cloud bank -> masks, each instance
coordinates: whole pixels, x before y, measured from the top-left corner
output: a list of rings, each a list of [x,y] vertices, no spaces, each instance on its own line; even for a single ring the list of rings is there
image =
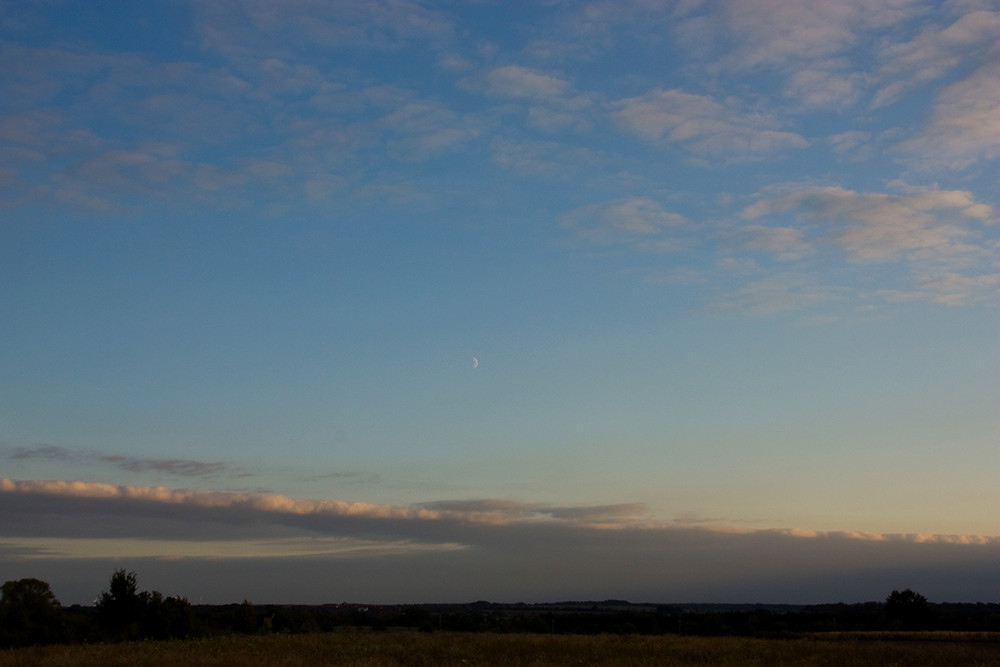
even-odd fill
[[[626,597],[636,600],[778,600],[807,602],[878,599],[893,587],[912,586],[937,599],[990,600],[998,572],[1000,537],[984,536],[855,533],[790,529],[748,530],[720,524],[693,527],[689,516],[670,522],[651,522],[640,504],[570,507],[489,499],[435,502],[412,506],[292,498],[276,494],[211,492],[78,481],[0,480],[0,553],[13,571],[54,578],[61,598],[87,601],[85,577],[99,577],[88,585],[97,587],[113,567],[131,566],[156,579],[186,572],[185,596],[225,603],[248,597],[261,601],[327,602],[349,598],[374,602],[489,599],[500,600]],[[254,580],[253,572],[269,571],[268,579]]]

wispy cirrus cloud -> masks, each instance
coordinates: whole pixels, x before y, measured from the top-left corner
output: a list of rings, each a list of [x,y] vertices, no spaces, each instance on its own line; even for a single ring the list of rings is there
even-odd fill
[[[744,249],[768,249],[788,260],[806,256],[805,248],[838,247],[851,264],[896,263],[904,266],[906,272],[877,290],[864,290],[870,296],[895,302],[923,300],[949,305],[962,305],[986,298],[995,291],[997,273],[991,262],[990,239],[998,217],[993,207],[978,200],[969,191],[911,187],[897,182],[898,192],[858,192],[837,186],[783,185],[761,192],[756,202],[742,210],[744,220],[793,219],[795,227],[770,228],[765,234],[757,224],[730,233],[730,238],[741,239]],[[772,304],[796,302],[780,298],[787,281],[772,279],[740,289],[728,303],[746,303],[756,310],[773,308]]]
[[[863,73],[851,71],[838,59],[817,63],[810,68],[800,69],[789,75],[785,89],[786,96],[799,100],[802,106],[806,108],[824,109],[845,108],[853,105],[858,101],[864,88],[865,80]]]
[[[790,185],[774,187],[774,195],[766,192],[753,204],[743,209],[742,217],[752,220],[779,215],[790,215],[797,220],[823,224],[822,234],[838,245],[855,261],[877,261],[904,258],[915,260],[953,257],[970,254],[981,255],[983,249],[976,241],[983,224],[995,221],[996,213],[990,205],[978,202],[969,191],[929,189],[897,194],[878,192],[861,193],[836,186],[801,186]]]
[[[196,29],[203,49],[217,52],[236,62],[254,61],[261,56],[318,48],[334,50],[348,48],[378,50],[392,50],[414,42],[439,46],[447,45],[455,38],[454,25],[447,13],[407,0],[336,0],[329,2],[314,0],[295,0],[280,6],[257,2],[248,3],[231,0],[217,0],[194,5]],[[262,43],[267,47],[261,52]],[[262,42],[261,35],[268,37]]]
[[[663,208],[658,202],[646,197],[637,197],[601,204],[595,204],[570,211],[562,217],[562,226],[581,239],[600,246],[623,246],[646,252],[665,252],[678,250],[688,243],[687,230],[691,223],[683,216]]]
[[[742,250],[769,252],[778,260],[785,261],[800,259],[816,253],[812,244],[805,239],[805,233],[802,229],[795,227],[770,227],[758,225],[745,225],[725,235]]]
[[[586,131],[592,129],[592,121],[587,112],[594,104],[590,95],[576,92],[570,80],[560,75],[521,65],[510,64],[489,68],[473,76],[465,76],[457,82],[460,88],[483,95],[492,103],[496,100],[502,101],[504,106],[493,111],[502,115],[515,108],[523,112],[526,124],[533,128],[547,132],[558,132],[563,130]]]
[[[45,460],[78,463],[102,463],[134,473],[153,472],[182,477],[198,477],[225,474],[246,475],[245,471],[238,466],[224,462],[209,462],[186,459],[173,459],[140,457],[89,450],[78,450],[49,445],[43,445],[34,447],[13,447],[8,450],[7,458],[14,461]]]
[[[924,169],[944,168],[958,170],[1000,158],[1000,59],[1000,50],[994,50],[993,61],[977,69],[967,77],[942,89],[937,96],[930,121],[918,134],[900,143],[895,150],[908,162]]]
[[[495,68],[487,72],[484,78],[485,93],[503,97],[528,98],[558,98],[563,96],[569,88],[569,82],[559,77],[530,68],[518,65],[508,65]]]
[[[1000,12],[981,9],[969,11],[957,17],[954,22],[928,25],[918,35],[907,41],[885,43],[877,54],[882,63],[875,76],[881,85],[873,101],[873,106],[877,108],[894,102],[909,89],[941,77],[968,60],[971,51],[979,47],[990,48],[1000,39]]]
[[[795,311],[819,304],[843,300],[851,293],[843,288],[823,284],[808,274],[796,272],[778,272],[749,282],[738,288],[724,292],[716,297],[715,306],[724,310],[733,310],[757,316],[766,316],[791,311]]]
[[[727,63],[731,66],[739,69],[763,66],[783,66],[804,61],[828,58],[853,46],[860,40],[859,32],[892,25],[924,11],[923,2],[919,0],[865,2],[864,0],[836,0],[818,5],[807,0],[788,2],[777,0],[731,0],[719,6],[729,31],[736,39],[737,46]]]
[[[963,305],[985,299],[996,291],[997,277],[990,250],[998,212],[966,191],[915,187],[895,181],[892,192],[857,192],[843,187],[793,183],[772,186],[757,193],[755,201],[741,210],[736,221],[697,225],[649,198],[638,197],[573,209],[562,216],[561,225],[576,238],[594,247],[658,253],[683,251],[698,262],[698,251],[714,247],[724,274],[737,267],[750,279],[734,289],[723,273],[718,275],[713,306],[760,316],[796,311],[816,306],[853,303],[856,307],[874,301],[925,301],[949,305]],[[705,282],[705,274],[692,268],[678,274],[676,269],[656,280],[675,283]],[[874,263],[890,265],[894,268],[880,276],[881,286],[873,290],[870,275],[858,277],[861,267]],[[840,283],[831,284],[817,265],[841,262]]]
[[[913,88],[938,79],[979,58],[986,62],[997,60],[985,53],[995,44],[1000,33],[1000,12],[990,5],[951,3],[941,6],[919,0],[866,2],[861,0],[837,0],[819,5],[808,1],[740,0],[694,6],[686,11],[663,7],[658,14],[676,17],[671,29],[675,39],[709,71],[734,74],[751,69],[774,71],[784,78],[783,96],[798,101],[803,109],[845,109],[868,99],[875,109],[894,103]]]
[[[948,272],[918,277],[909,289],[882,289],[871,292],[872,297],[889,302],[900,303],[919,301],[927,301],[950,306],[962,306],[984,300],[985,295],[1000,293],[1000,272],[969,276]]]
[[[833,135],[827,138],[827,141],[832,147],[835,152],[843,154],[864,152],[866,144],[872,139],[872,133],[858,130],[852,130]]]
[[[674,90],[655,90],[641,96],[618,100],[612,104],[614,120],[624,129],[661,147],[676,145],[685,149],[699,159],[730,161],[756,159],[789,149],[804,148],[809,144],[801,135],[779,129],[779,123],[758,113],[743,113],[708,96]]]
[[[98,54],[21,46],[0,51],[0,80],[19,100],[0,120],[0,147],[5,153],[7,178],[17,189],[17,201],[53,201],[94,211],[130,211],[150,200],[177,207],[185,202],[239,208],[265,194],[286,202],[326,202],[356,177],[371,151],[397,161],[414,162],[459,148],[481,135],[481,122],[475,114],[458,113],[439,100],[425,98],[411,90],[391,85],[366,85],[339,71],[325,72],[310,64],[260,56],[251,66],[220,68],[189,62],[156,62],[134,54]],[[247,138],[261,135],[262,113],[276,132],[275,138],[261,143]],[[55,96],[62,102],[58,110],[49,106]]]
[[[376,121],[376,126],[392,138],[388,143],[390,150],[407,158],[419,160],[429,156],[458,146],[478,136],[479,130],[474,122],[467,118],[463,118],[442,104],[425,100],[415,100],[397,107]]]
[[[781,2],[774,0],[729,1],[695,6],[673,24],[673,35],[688,53],[695,54],[703,67],[713,74],[739,75],[747,70],[768,70],[782,76],[784,97],[798,102],[801,109],[850,108],[873,86],[865,54],[871,53],[874,33],[879,35],[878,44],[895,44],[899,32],[929,15],[927,4],[921,0],[898,2],[864,2],[860,0],[837,0],[819,5],[807,1]]]

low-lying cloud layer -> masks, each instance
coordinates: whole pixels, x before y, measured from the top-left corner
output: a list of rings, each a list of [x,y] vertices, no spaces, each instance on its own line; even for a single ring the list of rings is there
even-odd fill
[[[183,594],[223,602],[250,596],[259,600],[313,602],[337,600],[347,594],[368,601],[589,598],[615,595],[637,599],[760,599],[805,601],[874,599],[893,587],[909,586],[952,599],[992,599],[991,588],[982,586],[997,576],[1000,537],[980,536],[852,533],[789,529],[748,530],[722,524],[692,527],[688,516],[673,522],[651,522],[641,503],[573,508],[493,499],[445,501],[409,506],[292,498],[275,494],[211,492],[78,481],[28,481],[1,479],[0,484],[0,555],[24,576],[56,576],[64,598],[80,601],[81,577],[99,563],[108,569],[125,565],[160,575],[179,568],[191,572]],[[301,576],[301,569],[325,571],[342,596]],[[266,564],[283,586],[273,589],[246,574]],[[847,587],[830,586],[832,580],[853,580]],[[338,573],[345,570],[355,573],[346,581]]]

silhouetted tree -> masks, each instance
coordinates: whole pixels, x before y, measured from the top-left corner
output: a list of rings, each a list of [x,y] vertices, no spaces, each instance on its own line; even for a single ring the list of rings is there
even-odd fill
[[[256,611],[253,605],[245,599],[236,609],[234,614],[233,627],[237,632],[252,634],[258,632],[258,621]]]
[[[193,609],[190,603],[186,598],[179,596],[171,596],[163,600],[162,616],[166,621],[166,637],[171,638],[186,638],[195,633],[195,617]]]
[[[46,582],[33,578],[26,578],[18,580],[5,582],[0,589],[0,646],[14,646],[53,643],[64,639],[65,624],[61,606]]]
[[[140,613],[145,601],[140,596],[137,590],[137,576],[135,572],[119,569],[112,574],[107,591],[101,593],[96,604],[102,628],[115,639],[132,638],[138,636],[140,629]]]
[[[891,627],[910,630],[917,629],[922,629],[928,625],[931,619],[932,611],[930,604],[924,596],[909,589],[903,591],[893,590],[887,598],[885,604],[885,612],[886,618]]]
[[[104,634],[113,639],[151,638],[155,639],[182,638],[192,634],[194,626],[194,614],[190,603],[183,597],[164,597],[159,591],[138,591],[136,573],[121,569],[114,572],[110,579],[108,591],[102,592],[97,601],[98,618]]]
[[[190,603],[183,597],[168,597],[164,598],[160,592],[156,591],[149,592],[143,591],[138,594],[139,602],[139,635],[144,638],[160,639],[177,638],[185,638],[193,632],[194,616]]]

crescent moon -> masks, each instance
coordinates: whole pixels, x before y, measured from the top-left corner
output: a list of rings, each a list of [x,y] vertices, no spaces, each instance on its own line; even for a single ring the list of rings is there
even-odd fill
[[[478,358],[474,357],[472,358],[473,368],[474,369],[478,368],[479,364],[479,362]]]

